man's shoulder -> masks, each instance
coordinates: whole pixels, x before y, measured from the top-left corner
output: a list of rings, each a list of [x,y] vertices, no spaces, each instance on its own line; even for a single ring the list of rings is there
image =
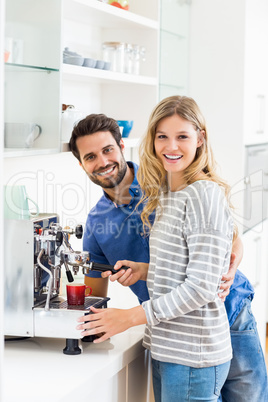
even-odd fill
[[[97,202],[91,209],[88,214],[88,219],[95,217],[99,214],[100,211],[104,212],[104,208],[108,208],[107,207],[109,203],[105,196],[103,194],[100,199]]]

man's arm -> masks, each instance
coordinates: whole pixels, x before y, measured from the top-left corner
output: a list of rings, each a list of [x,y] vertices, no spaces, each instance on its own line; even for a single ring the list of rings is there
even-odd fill
[[[109,279],[107,278],[98,278],[85,276],[85,277],[84,281],[86,286],[90,286],[92,289],[92,296],[101,297],[106,297],[108,292],[108,285]]]
[[[219,293],[219,297],[224,301],[225,299],[228,295],[230,291],[230,288],[233,283],[236,271],[241,262],[243,255],[243,245],[242,240],[238,236],[235,241],[233,243],[231,256],[229,269],[227,273],[228,274],[223,275],[222,278],[223,283],[221,284],[220,289],[223,289],[223,292]]]

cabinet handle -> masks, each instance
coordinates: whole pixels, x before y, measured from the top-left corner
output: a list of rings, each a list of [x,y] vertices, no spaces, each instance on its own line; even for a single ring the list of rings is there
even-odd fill
[[[256,133],[259,134],[263,134],[265,129],[265,96],[263,95],[257,95],[257,118],[258,120]]]

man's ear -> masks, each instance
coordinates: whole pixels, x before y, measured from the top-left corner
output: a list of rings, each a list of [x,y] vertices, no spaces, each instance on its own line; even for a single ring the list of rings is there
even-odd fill
[[[123,153],[125,149],[125,145],[123,139],[121,138],[120,142],[120,146]]]

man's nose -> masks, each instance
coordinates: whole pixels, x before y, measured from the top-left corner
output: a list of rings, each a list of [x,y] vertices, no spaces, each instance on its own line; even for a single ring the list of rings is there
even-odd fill
[[[97,160],[99,168],[100,167],[105,167],[108,163],[108,158],[104,155],[102,154],[98,156],[98,160]]]

